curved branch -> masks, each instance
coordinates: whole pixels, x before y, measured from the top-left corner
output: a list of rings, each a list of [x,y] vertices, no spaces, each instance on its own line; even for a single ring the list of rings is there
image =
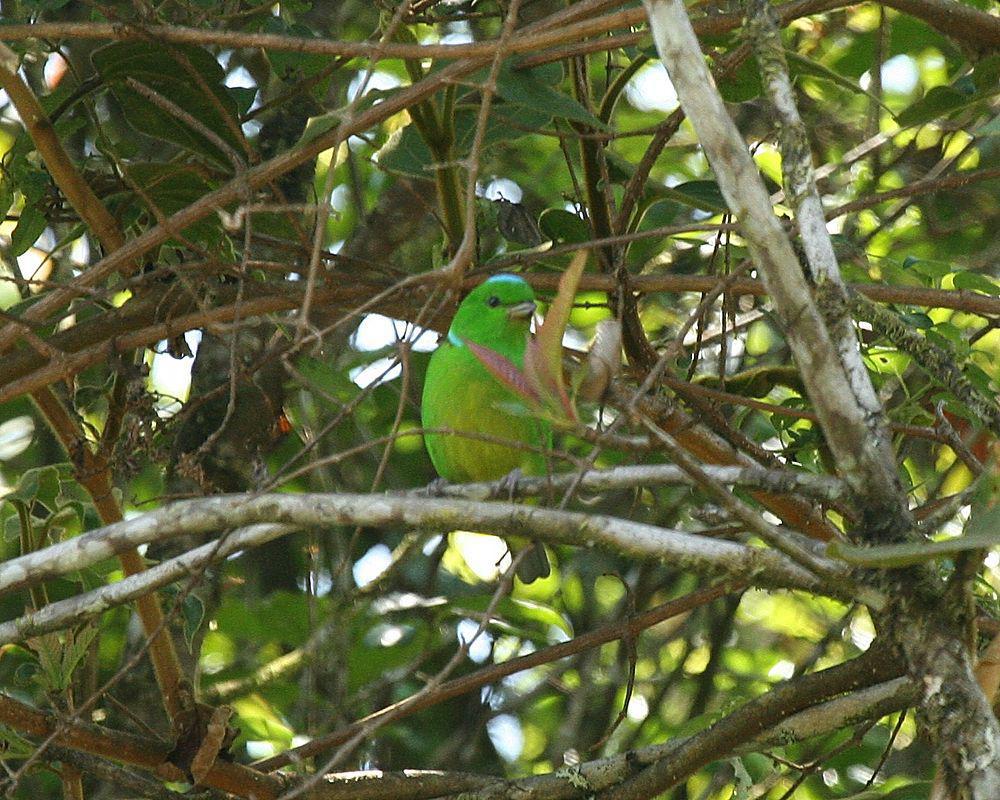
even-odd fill
[[[791,680],[748,702],[699,733],[689,737],[630,751],[624,754],[581,764],[577,767],[487,788],[468,796],[477,800],[501,800],[515,795],[526,800],[566,800],[599,793],[602,800],[636,800],[654,797],[713,760],[720,758],[759,736],[766,736],[770,728],[799,713],[845,694],[896,678],[902,669],[889,654],[873,649],[858,658],[831,668]]]
[[[242,548],[263,542],[295,527],[340,526],[462,528],[503,535],[525,535],[552,543],[606,546],[633,557],[669,559],[676,567],[739,579],[752,574],[756,585],[802,589],[839,596],[844,593],[839,585],[826,586],[778,552],[618,518],[503,503],[481,503],[459,500],[352,494],[266,494],[257,496],[223,495],[174,503],[138,517],[110,525],[0,564],[0,592],[20,588],[81,568],[138,545],[184,535],[208,534],[253,525],[212,544],[222,552],[234,546],[228,542],[238,540]],[[0,640],[16,638],[14,623],[2,625]],[[837,561],[823,560],[828,569],[847,577],[848,573]],[[202,555],[200,548],[179,558]],[[126,580],[142,581],[142,575]]]

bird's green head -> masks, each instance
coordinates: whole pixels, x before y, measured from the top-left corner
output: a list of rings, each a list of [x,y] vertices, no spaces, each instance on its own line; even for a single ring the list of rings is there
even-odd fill
[[[522,351],[529,331],[531,318],[536,308],[533,290],[523,278],[510,274],[499,274],[491,277],[472,291],[461,303],[449,330],[448,339],[454,346],[468,340],[502,353],[511,348]]]

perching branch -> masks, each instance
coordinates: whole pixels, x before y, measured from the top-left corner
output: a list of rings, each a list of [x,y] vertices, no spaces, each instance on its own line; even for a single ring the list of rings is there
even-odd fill
[[[577,482],[577,476],[570,472],[543,477],[521,476],[512,487],[506,482],[479,483],[447,485],[433,489],[436,495],[479,501],[488,500],[499,496],[500,491],[513,491],[517,497],[532,497],[543,496],[550,491],[561,491],[576,483],[579,490],[590,492],[604,492],[646,486],[695,485],[695,481],[681,468],[672,464],[628,465],[604,470],[590,470]],[[764,490],[776,493],[799,494],[823,501],[832,501],[842,498],[847,491],[842,482],[832,476],[790,470],[770,469],[758,466],[724,466],[702,465],[701,469],[721,484]],[[419,495],[427,493],[428,489],[418,489],[409,493]]]
[[[502,503],[479,503],[457,500],[367,495],[276,494],[255,496],[221,496],[178,502],[128,521],[123,521],[0,564],[0,591],[7,591],[71,572],[138,545],[182,535],[208,534],[248,526],[259,526],[235,532],[147,571],[153,576],[141,575],[48,606],[37,612],[0,626],[0,641],[9,641],[85,619],[183,575],[195,565],[264,542],[298,527],[357,525],[377,527],[427,527],[472,529],[502,535],[526,535],[552,543],[605,546],[640,559],[667,559],[677,567],[735,579],[751,576],[757,585],[804,589],[840,597],[846,590],[837,582],[827,585],[777,552],[617,518]],[[836,562],[821,558],[829,573],[848,579],[848,571]]]

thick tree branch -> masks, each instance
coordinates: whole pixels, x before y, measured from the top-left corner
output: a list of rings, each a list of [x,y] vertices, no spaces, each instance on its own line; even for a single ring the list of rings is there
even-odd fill
[[[965,43],[978,52],[983,54],[1000,49],[1000,18],[954,0],[879,0],[882,4],[923,20],[944,34]]]
[[[380,770],[365,770],[325,775],[305,796],[309,800],[426,800],[455,796],[461,796],[501,782],[499,778],[468,773],[446,772],[427,770],[407,770],[400,772],[387,772]]]
[[[842,476],[862,502],[868,523],[875,529],[887,527],[897,536],[910,527],[904,495],[884,429],[880,408],[870,406],[871,388],[861,392],[855,386],[868,381],[867,376],[848,372],[830,335],[784,229],[774,214],[761,178],[713,83],[683,4],[674,0],[644,0],[657,49],[673,81],[683,108],[694,126],[729,207],[733,211],[768,290]]]
[[[135,795],[150,800],[224,800],[225,795],[215,790],[195,790],[191,792],[179,792],[171,790],[155,779],[122,767],[109,760],[58,745],[54,745],[47,748],[52,760],[70,764],[81,771]]]
[[[30,39],[135,40],[151,39],[156,41],[228,48],[249,48],[349,58],[370,57],[373,48],[372,44],[269,34],[226,31],[163,25],[138,26],[91,22],[35,22],[29,25],[5,25],[0,31],[0,41],[22,41]],[[640,23],[645,18],[638,9],[628,9],[622,12],[590,18],[586,27],[553,31],[518,43],[512,52],[530,53],[525,66],[532,67],[548,59],[559,60],[572,56],[635,44],[645,38],[645,33],[624,34],[615,38],[599,36],[612,30]],[[1000,47],[1000,20],[995,16],[950,0],[882,0],[883,4],[924,20],[945,34],[983,52]],[[451,59],[484,57],[495,51],[495,41],[447,45],[393,43],[379,49],[383,58],[418,59],[430,58]],[[796,0],[778,6],[784,24],[794,18],[851,5],[849,0]],[[718,34],[732,30],[742,25],[742,14],[721,13],[697,21],[699,33]],[[575,3],[577,15],[587,16],[588,3]],[[587,35],[598,37],[594,42],[581,42]],[[554,52],[544,52],[546,48],[554,48]]]
[[[5,694],[0,693],[0,723],[26,735],[42,739],[53,737],[53,744],[96,755],[157,773],[160,778],[171,781],[185,780],[183,772],[167,761],[172,749],[172,745],[105,728],[76,721],[65,721],[20,702]],[[270,776],[261,774],[235,763],[219,760],[211,767],[204,781],[204,785],[246,798],[254,797],[258,800],[273,800],[280,794],[281,784]]]
[[[470,794],[477,800],[501,800],[515,794],[525,800],[569,800],[583,795],[616,800],[644,800],[658,795],[712,760],[723,757],[793,715],[842,695],[886,681],[899,675],[899,667],[883,652],[872,650],[852,661],[789,681],[748,702],[699,733],[689,737],[643,748],[610,758],[596,760],[550,774],[509,782]]]
[[[736,213],[782,322],[805,383],[841,472],[863,505],[867,529],[881,538],[902,539],[912,527],[883,427],[880,408],[871,405],[869,388],[857,389],[867,378],[843,362],[821,316],[788,241],[772,212],[760,178],[712,86],[682,3],[675,0],[645,0],[656,44],[709,158],[726,199]],[[976,800],[1000,797],[1000,728],[972,675],[968,654],[956,627],[955,612],[941,602],[941,592],[932,575],[913,570],[884,576],[882,595],[896,600],[884,620],[890,638],[904,652],[910,673],[924,687],[921,709],[935,738],[950,780]],[[651,785],[663,788],[672,784],[664,774]],[[783,71],[773,63],[764,71],[773,77]],[[788,106],[793,100],[787,91],[777,99]],[[807,183],[794,179],[799,191],[808,191]],[[650,790],[649,780],[636,785]]]
[[[843,301],[836,310],[821,306],[830,336],[862,414],[868,418],[870,433],[877,438],[884,464],[894,464],[887,428],[881,407],[862,359],[847,304],[847,291],[842,279],[831,239],[827,231],[822,202],[816,185],[807,130],[799,114],[778,27],[768,0],[750,0],[747,4],[747,30],[773,107],[778,117],[778,136],[781,153],[784,190],[795,211],[795,221],[811,275],[826,291]],[[801,267],[796,264],[793,270],[800,273]]]
[[[239,540],[245,547],[288,531],[274,531],[276,525],[300,527],[324,526],[423,527],[476,530],[503,535],[528,535],[548,542],[606,546],[637,558],[668,558],[676,567],[736,578],[752,576],[757,584],[840,594],[838,586],[826,586],[776,552],[618,518],[503,503],[476,503],[471,501],[394,496],[335,494],[277,494],[253,496],[220,496],[177,502],[136,518],[113,524],[0,564],[0,592],[23,587],[93,564],[114,554],[153,541],[163,541],[176,536],[214,533],[266,522],[264,529],[239,531]],[[831,560],[823,564],[846,578],[848,573]],[[224,536],[220,547],[229,548]],[[7,636],[13,631],[4,626]]]
[[[768,522],[752,507],[728,491],[725,487],[702,469],[697,459],[687,452],[674,438],[646,418],[643,423],[663,447],[671,458],[711,495],[732,518],[739,521],[773,547],[784,553],[796,563],[827,580],[835,580],[830,561],[811,546],[813,542],[791,534]],[[877,593],[870,593],[867,587],[856,584],[840,570],[836,570],[840,575],[840,580],[847,581],[851,584],[848,590],[857,600],[879,608],[884,601]]]

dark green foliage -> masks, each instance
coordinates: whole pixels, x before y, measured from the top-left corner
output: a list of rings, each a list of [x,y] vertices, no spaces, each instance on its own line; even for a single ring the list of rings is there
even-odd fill
[[[85,4],[25,0],[4,5],[4,23],[106,21],[122,26],[116,41],[46,36],[9,42],[73,166],[132,243],[163,225],[166,234],[128,264],[90,280],[105,251],[8,105],[1,120],[0,330],[24,321],[17,345],[0,355],[0,391],[18,390],[0,409],[0,552],[4,560],[101,526],[79,448],[89,448],[112,477],[115,499],[129,517],[185,497],[227,492],[381,492],[419,489],[436,478],[420,437],[419,399],[435,332],[445,331],[456,301],[447,282],[399,283],[450,263],[459,244],[447,229],[451,211],[464,231],[469,159],[478,167],[474,258],[465,278],[501,270],[535,278],[543,305],[573,246],[609,236],[589,265],[567,343],[579,350],[602,319],[632,317],[656,355],[674,352],[648,402],[688,415],[676,436],[702,426],[760,464],[831,475],[831,454],[769,301],[759,287],[723,294],[676,339],[716,278],[761,279],[738,232],[699,228],[734,221],[689,123],[663,133],[672,102],[648,42],[540,64],[544,49],[503,58],[479,150],[474,149],[488,62],[339,143],[333,133],[447,67],[453,59],[347,58],[258,45],[255,34],[294,36],[317,42],[432,43],[446,37],[497,38],[508,3],[426,3],[391,27],[398,4],[361,2]],[[893,430],[895,452],[911,506],[924,510],[971,487],[973,458],[987,462],[997,425],[1000,181],[981,177],[998,162],[1000,59],[918,17],[863,4],[830,10],[785,26],[783,42],[845,281],[899,290],[872,313],[850,308],[866,366]],[[206,700],[234,707],[232,757],[242,764],[332,732],[421,691],[492,610],[483,632],[446,678],[461,678],[623,620],[704,585],[711,578],[607,549],[561,545],[550,548],[554,574],[494,601],[499,541],[440,530],[331,524],[290,534],[159,591],[187,674]],[[443,699],[370,733],[335,769],[437,769],[514,777],[558,771],[570,751],[586,762],[696,735],[786,679],[855,659],[876,635],[867,611],[818,596],[752,589],[651,628]],[[664,797],[782,797],[799,778],[795,799],[926,798],[934,754],[909,714],[893,740],[896,711],[802,741],[720,753]],[[133,612],[119,607],[90,622],[0,649],[0,685],[8,696],[64,715],[113,681],[83,719],[146,737],[169,730]],[[673,484],[574,494],[567,508],[760,545],[705,489]],[[717,82],[772,194],[782,189],[775,123],[752,57]],[[986,479],[964,511],[931,532],[975,536],[956,546],[916,544],[903,555],[844,546],[844,559],[902,558],[949,577],[971,550],[995,544],[996,508]],[[122,578],[119,562],[110,559],[27,590],[0,595],[0,622]],[[556,436],[555,471],[665,462],[657,447],[594,447],[577,431]],[[66,447],[17,383],[42,371],[77,438]],[[180,43],[138,33],[157,24],[243,34],[246,46]],[[990,560],[975,573],[967,600],[996,621],[998,572]],[[581,415],[621,434],[647,435],[615,397]],[[45,757],[20,780],[16,798],[62,796]],[[40,740],[0,726],[1,755],[18,769]],[[723,64],[746,39],[738,28],[702,39],[710,65]],[[144,554],[151,564],[205,543],[194,537],[152,544]],[[177,227],[171,217],[236,184],[228,199]],[[43,320],[24,318],[40,300],[72,284],[73,293]],[[323,151],[251,184],[249,177],[319,143]],[[830,520],[850,527],[859,511],[847,500],[829,504]],[[190,389],[185,331],[202,334]],[[645,378],[634,358],[619,379],[626,395]],[[57,48],[70,65],[57,86],[45,77]],[[565,5],[522,3],[525,23]],[[313,250],[318,202],[332,205]],[[761,493],[740,488],[736,495],[762,512]],[[733,8],[712,3],[695,7],[720,20]],[[796,238],[786,197],[775,209]],[[88,776],[86,797],[113,795]],[[553,489],[538,503],[558,508],[563,495]],[[855,149],[882,132],[890,135],[860,155]],[[895,57],[880,87],[871,73]],[[370,66],[370,91],[353,97]],[[968,9],[988,9],[986,0],[955,2]]]

